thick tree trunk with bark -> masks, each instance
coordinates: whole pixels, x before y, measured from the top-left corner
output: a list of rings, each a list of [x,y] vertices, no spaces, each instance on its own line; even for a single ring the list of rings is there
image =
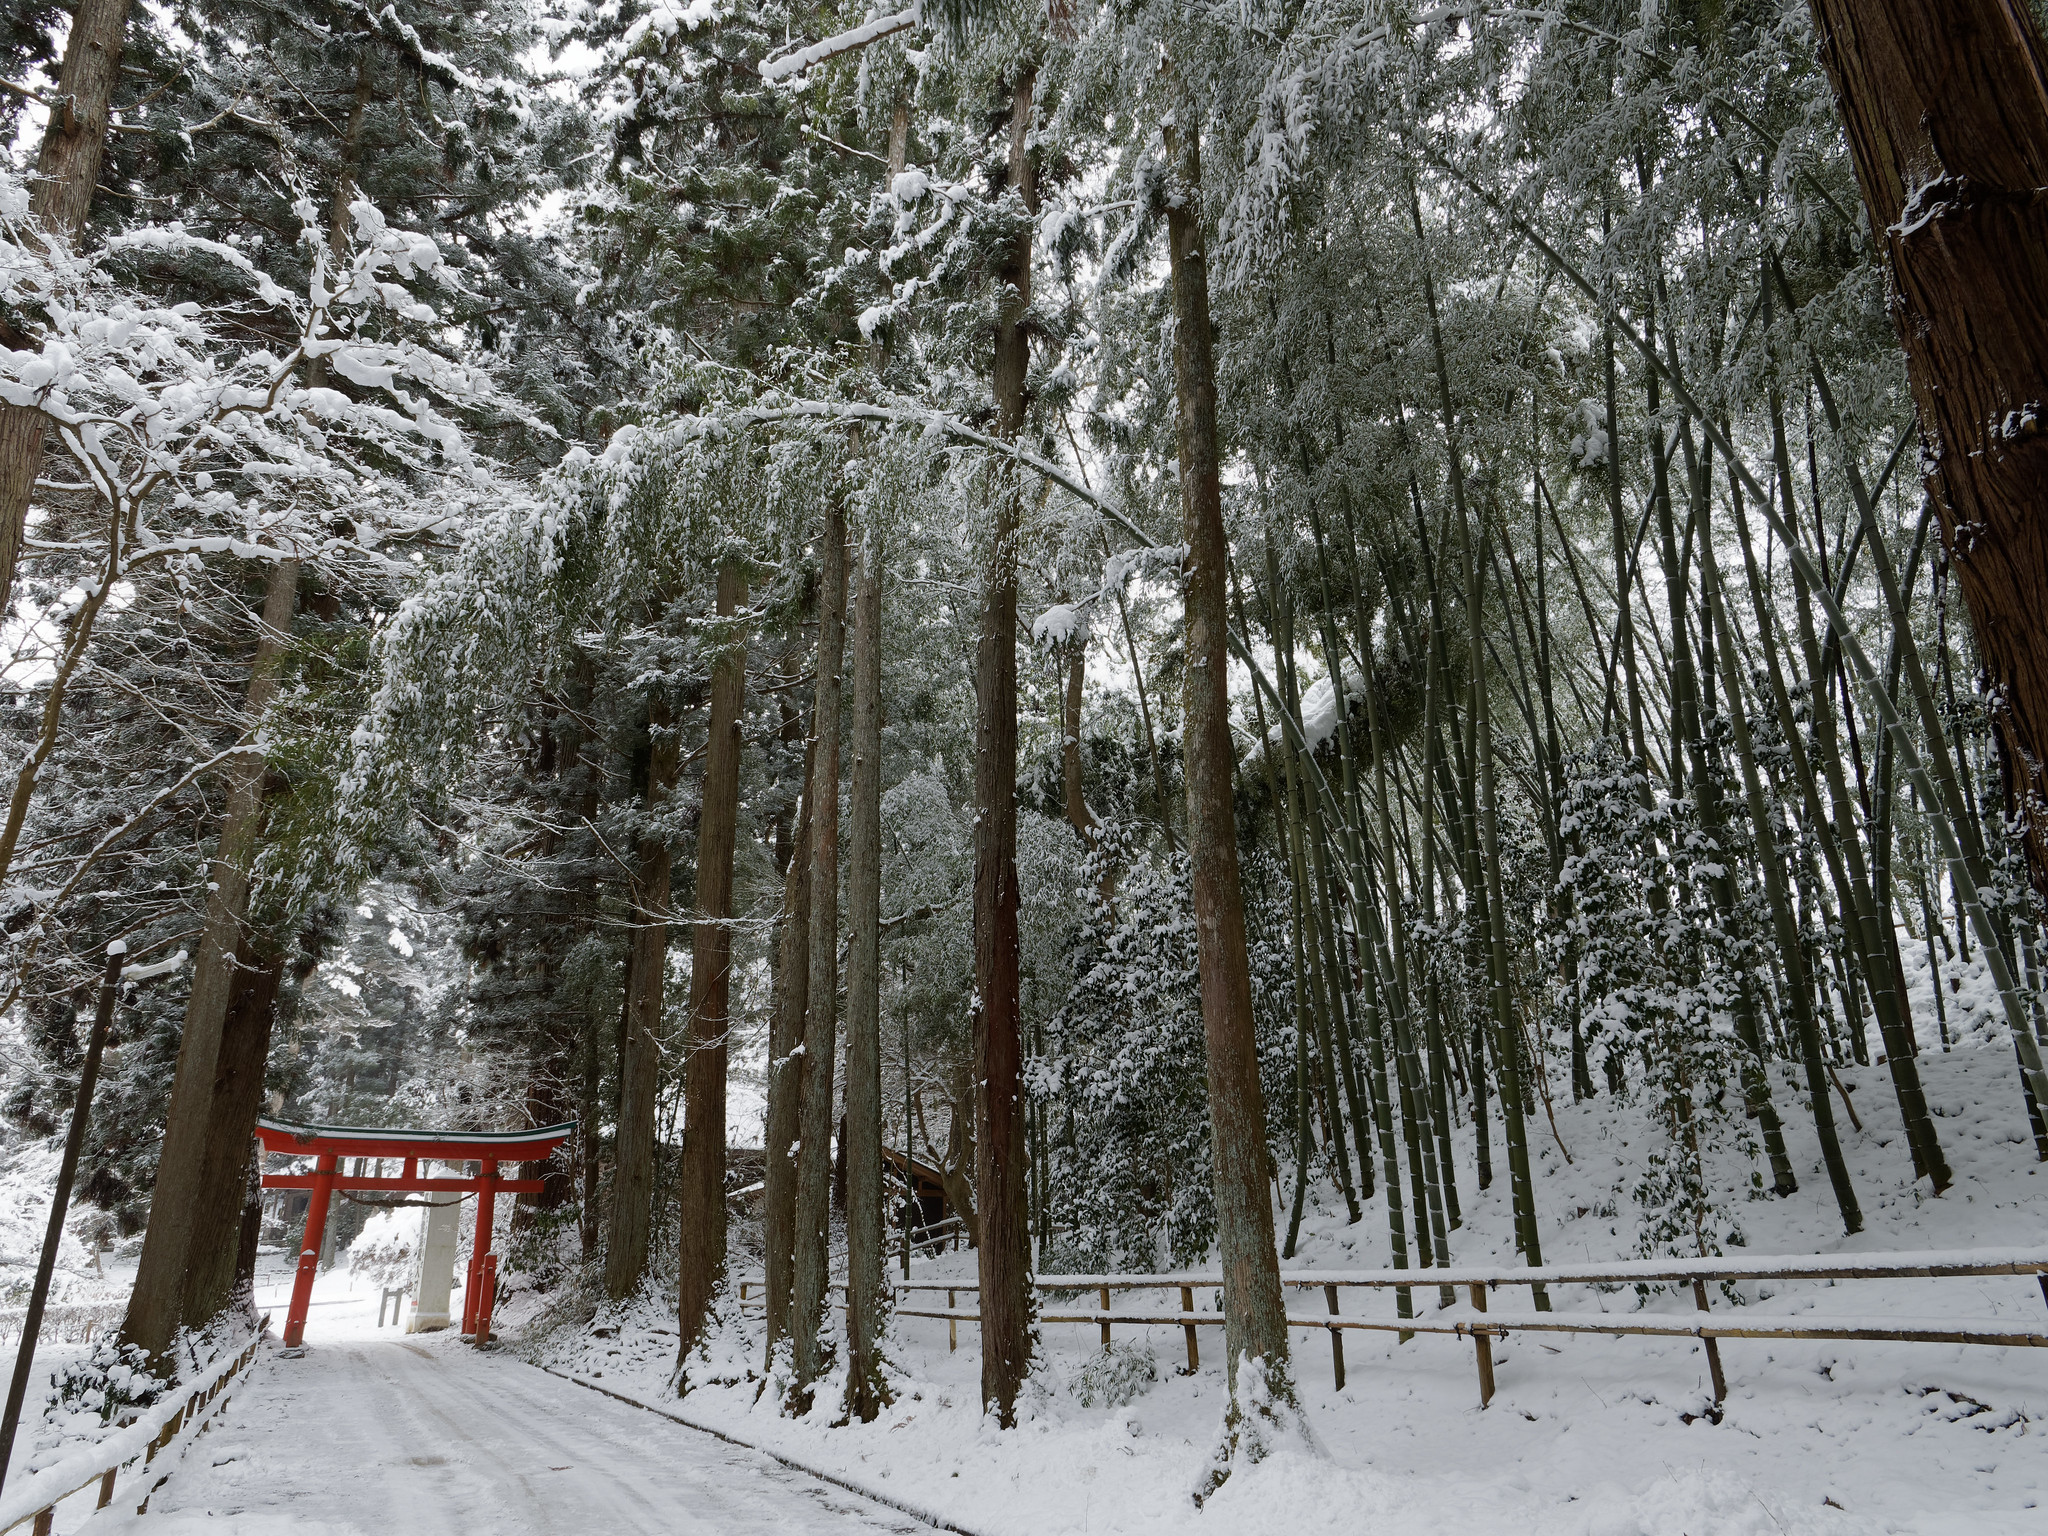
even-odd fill
[[[1019,978],[1019,885],[1016,867],[1017,705],[1017,539],[1021,491],[1012,472],[1002,473],[984,576],[984,609],[977,651],[974,909],[976,1010],[975,1187],[978,1205],[983,1407],[1006,1428],[1014,1423],[1016,1397],[1030,1365],[1031,1307]],[[998,434],[1013,440],[1023,427],[1030,340],[1023,322],[1031,297],[1032,240],[1028,227],[1018,235],[1005,270],[993,372]],[[1013,84],[1008,186],[1030,210],[1037,206],[1035,175],[1026,149],[1036,72],[1026,68]]]
[[[200,1217],[225,1022],[239,971],[235,952],[248,949],[245,924],[251,872],[263,817],[263,758],[253,751],[235,759],[226,771],[226,804],[174,1077],[148,1225],[122,1337],[160,1360],[181,1327],[202,1325],[207,1319],[184,1313],[188,1272],[211,1236]],[[273,695],[290,628],[297,587],[297,561],[279,561],[270,570],[245,708],[259,722]],[[243,1128],[244,1145],[254,1125]]]
[[[634,924],[628,956],[611,1213],[606,1242],[604,1281],[607,1296],[616,1301],[630,1298],[645,1275],[652,1221],[657,1101],[673,856],[668,838],[652,827],[639,838],[633,884]],[[679,771],[679,742],[670,705],[658,695],[650,701],[648,719],[650,750],[644,801],[650,820],[663,816]]]
[[[1171,179],[1167,217],[1174,324],[1173,340],[1186,563],[1183,583],[1187,664],[1184,703],[1185,782],[1218,1229],[1224,1286],[1227,1374],[1232,1386],[1232,1423],[1245,1409],[1237,1384],[1245,1366],[1260,1361],[1274,1402],[1291,1402],[1293,1393],[1272,1207],[1267,1196],[1266,1122],[1255,1039],[1233,799],[1234,758],[1227,687],[1227,545],[1223,521],[1217,436],[1217,397],[1200,203],[1199,147],[1192,127],[1176,126],[1167,138]]]
[[[131,0],[81,0],[74,13],[59,72],[58,101],[45,128],[31,191],[31,215],[49,232],[76,248],[81,240],[103,163],[113,95],[119,79]],[[26,514],[45,454],[45,421],[39,413],[12,405],[0,405],[0,617],[9,612]],[[9,346],[22,346],[21,339],[5,338]]]
[[[225,1309],[233,1299],[255,1123],[261,1110],[264,1079],[284,961],[276,956],[238,965],[223,1028],[182,1304],[186,1326],[202,1326]]]
[[[799,1132],[802,1091],[802,1056],[794,1054],[803,1039],[807,1011],[810,895],[811,774],[815,745],[806,750],[804,784],[793,844],[786,870],[770,1026],[767,1108],[764,1131],[765,1185],[763,1202],[766,1346],[771,1361],[779,1342],[787,1335],[793,1280],[796,1191],[796,1167],[792,1151]]]
[[[81,0],[74,12],[57,82],[57,106],[50,116],[40,148],[31,196],[31,216],[76,248],[83,236],[105,154],[113,96],[119,80],[131,0]]]
[[[802,1052],[802,1094],[795,1202],[793,1285],[791,1316],[794,1370],[791,1406],[808,1407],[812,1385],[830,1366],[830,1346],[824,1335],[829,1279],[829,1207],[837,1013],[838,870],[838,789],[847,578],[845,511],[836,501],[828,514],[822,538],[815,741],[812,774],[808,1002]]]
[[[934,1147],[924,1127],[921,1095],[917,1102],[920,1135],[925,1144],[928,1162],[938,1173],[945,1205],[950,1213],[960,1219],[969,1249],[979,1249],[979,1228],[972,1173],[977,1161],[974,1107],[976,1092],[976,1070],[972,1060],[959,1063],[947,1091],[948,1124],[944,1150]]]
[[[2048,346],[2048,198],[2048,48],[2025,0],[1811,0],[1821,56],[1834,85],[1869,219],[1892,280],[1892,314],[1903,344],[1920,423],[1926,480],[1972,620],[2017,805],[2026,814],[2033,883],[2048,892],[2048,629],[2040,621],[2048,593]]]
[[[686,1372],[689,1354],[700,1339],[724,1273],[727,1231],[725,1197],[726,1102],[731,954],[732,889],[742,743],[741,718],[745,689],[745,641],[736,631],[720,637],[725,648],[714,668],[711,687],[709,734],[699,825],[690,1012],[686,1040],[684,1123],[680,1176],[679,1303],[679,1360]],[[716,600],[719,617],[730,620],[747,600],[745,579],[730,565],[719,573]]]
[[[888,1399],[878,1348],[884,1321],[880,1021],[880,885],[882,537],[878,526],[862,530],[852,608],[852,695],[847,897],[850,943],[847,960],[846,1101],[840,1150],[846,1170],[849,1365],[846,1408],[851,1418],[873,1421]]]

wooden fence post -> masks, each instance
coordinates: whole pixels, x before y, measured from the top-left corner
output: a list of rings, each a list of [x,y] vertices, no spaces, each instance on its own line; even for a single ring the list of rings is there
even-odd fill
[[[1111,1346],[1111,1325],[1106,1316],[1111,1307],[1111,1295],[1109,1287],[1105,1285],[1099,1288],[1099,1296],[1102,1311],[1105,1315],[1100,1325],[1101,1344],[1104,1352],[1108,1352]]]
[[[1335,1389],[1342,1392],[1346,1383],[1342,1330],[1332,1326],[1329,1330],[1332,1354]],[[1330,1315],[1334,1317],[1340,1314],[1338,1289],[1335,1284],[1325,1286],[1327,1304]]]
[[[1710,1367],[1714,1393],[1714,1406],[1718,1411],[1726,1396],[1726,1383],[1717,1340],[1708,1336],[1702,1340]],[[1693,1291],[1697,1309],[1703,1313],[1710,1311],[1706,1285],[1703,1280],[1693,1280]]]
[[[1482,1410],[1488,1406],[1495,1390],[1494,1370],[1490,1335],[1475,1329],[1474,1337]],[[1475,1311],[1483,1314],[1487,1307],[1486,1288],[1483,1283],[1470,1285],[1471,1300]]]
[[[51,1536],[54,1517],[54,1507],[46,1507],[35,1515],[33,1527],[33,1536]]]
[[[101,1480],[96,1509],[103,1509],[110,1506],[119,1469],[118,1465],[107,1469]]]
[[[957,1318],[949,1316],[948,1320],[949,1340],[949,1352],[957,1351]],[[947,1292],[947,1303],[949,1314],[957,1309],[956,1290],[949,1288]]]
[[[1196,1326],[1192,1324],[1184,1325],[1188,1361],[1187,1372],[1191,1376],[1199,1371],[1199,1357]],[[1192,1313],[1194,1309],[1192,1287],[1183,1285],[1180,1289],[1183,1313]]]

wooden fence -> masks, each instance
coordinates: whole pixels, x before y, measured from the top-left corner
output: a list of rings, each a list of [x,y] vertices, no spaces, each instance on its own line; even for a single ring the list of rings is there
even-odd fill
[[[146,1470],[183,1429],[203,1419],[213,1407],[226,1407],[229,1386],[255,1359],[269,1321],[266,1315],[255,1337],[239,1354],[220,1362],[181,1398],[167,1398],[152,1405],[139,1418],[95,1446],[88,1447],[46,1469],[11,1483],[0,1498],[0,1536],[32,1521],[32,1536],[50,1536],[58,1504],[98,1482],[97,1509],[111,1505],[121,1472],[139,1459]],[[161,1478],[156,1478],[142,1492],[136,1513],[143,1513]]]
[[[1728,1392],[1719,1349],[1721,1339],[1866,1340],[2048,1348],[2048,1327],[2031,1330],[2003,1320],[1949,1318],[1923,1319],[1862,1316],[1748,1319],[1744,1309],[1711,1315],[1708,1286],[1745,1281],[1847,1281],[1914,1278],[2033,1277],[2048,1303],[2048,1248],[1895,1253],[1846,1256],[1733,1256],[1696,1260],[1646,1260],[1523,1268],[1468,1266],[1402,1271],[1281,1271],[1283,1288],[1323,1293],[1324,1314],[1288,1314],[1289,1327],[1328,1333],[1336,1387],[1346,1384],[1342,1337],[1347,1330],[1470,1337],[1474,1345],[1481,1407],[1494,1396],[1492,1340],[1517,1332],[1700,1339],[1705,1347],[1717,1406]],[[1218,1273],[1041,1275],[1032,1281],[1041,1298],[1039,1323],[1097,1325],[1106,1350],[1115,1326],[1179,1326],[1184,1332],[1189,1372],[1199,1369],[1198,1328],[1224,1325],[1221,1311],[1197,1309],[1195,1292],[1221,1289]],[[1696,1310],[1714,1321],[1651,1313],[1557,1313],[1549,1310],[1548,1287],[1569,1285],[1603,1287],[1666,1285],[1690,1288]],[[957,1347],[960,1323],[979,1324],[979,1312],[959,1306],[960,1293],[979,1293],[971,1281],[895,1282],[895,1316],[946,1320],[950,1347]],[[1439,1313],[1456,1305],[1456,1291],[1466,1291],[1472,1312],[1449,1320],[1416,1315],[1385,1319],[1342,1314],[1339,1295],[1346,1289],[1396,1291],[1406,1313],[1416,1292],[1438,1291]],[[1179,1309],[1114,1311],[1115,1292],[1178,1292]],[[1503,1286],[1529,1286],[1532,1310],[1509,1313],[1489,1310],[1489,1293]],[[759,1305],[760,1280],[739,1282],[740,1305]],[[946,1294],[945,1308],[908,1305],[921,1293]],[[1093,1292],[1097,1306],[1077,1309],[1071,1299]]]
[[[964,1219],[956,1214],[926,1226],[911,1228],[909,1241],[913,1251],[929,1256],[949,1249],[957,1250],[966,1243],[966,1225]]]

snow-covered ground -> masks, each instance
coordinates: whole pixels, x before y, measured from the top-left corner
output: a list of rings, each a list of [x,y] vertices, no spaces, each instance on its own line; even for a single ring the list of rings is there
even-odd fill
[[[81,1527],[90,1536],[126,1531],[138,1536],[470,1536],[641,1536],[746,1536],[797,1532],[903,1532],[923,1529],[884,1507],[791,1472],[774,1462],[541,1372],[500,1352],[480,1354],[447,1333],[405,1337],[394,1327],[376,1328],[376,1295],[348,1289],[346,1272],[335,1270],[317,1286],[303,1358],[281,1358],[269,1349],[208,1430],[188,1450],[142,1516],[111,1509]]]
[[[904,1533],[926,1529],[893,1509],[543,1372],[503,1351],[479,1353],[448,1332],[407,1337],[394,1325],[377,1325],[377,1294],[336,1267],[316,1283],[304,1357],[279,1356],[275,1336],[202,1433],[178,1444],[153,1472],[168,1475],[137,1517],[128,1494],[150,1480],[126,1481],[116,1507],[95,1514],[91,1488],[59,1507],[57,1535],[219,1536],[581,1536],[764,1536],[768,1533]],[[258,1299],[282,1311],[286,1278],[279,1264]]]
[[[620,1331],[536,1330],[528,1347],[554,1365],[918,1506],[981,1536],[1098,1532],[1521,1532],[1577,1536],[1684,1533],[2040,1532],[2048,1529],[2048,1350],[1910,1344],[1728,1341],[1721,1346],[1731,1389],[1722,1423],[1710,1423],[1707,1363],[1696,1342],[1519,1335],[1496,1345],[1498,1396],[1480,1411],[1471,1343],[1454,1338],[1347,1333],[1347,1388],[1335,1391],[1326,1336],[1297,1333],[1295,1358],[1304,1406],[1322,1454],[1290,1449],[1240,1472],[1198,1513],[1190,1497],[1217,1441],[1223,1400],[1218,1329],[1202,1331],[1203,1370],[1186,1377],[1180,1329],[1118,1329],[1116,1345],[1156,1378],[1121,1406],[1101,1402],[1098,1333],[1092,1325],[1046,1326],[1044,1362],[1015,1433],[982,1422],[972,1326],[949,1353],[945,1322],[899,1318],[891,1332],[897,1401],[874,1425],[834,1428],[836,1387],[807,1420],[784,1419],[757,1390],[760,1359],[752,1328],[733,1325],[720,1339],[722,1384],[673,1399],[674,1324],[652,1303],[594,1324]],[[1775,1078],[1802,1187],[1796,1196],[1737,1205],[1750,1253],[1836,1253],[2048,1245],[2048,1175],[2035,1160],[2013,1062],[2001,1049],[1938,1051],[1921,1062],[1956,1185],[1939,1200],[1913,1184],[1885,1067],[1843,1071],[1865,1129],[1842,1127],[1867,1226],[1845,1241],[1794,1087]],[[1629,1190],[1652,1133],[1635,1111],[1605,1101],[1556,1109],[1565,1158],[1542,1118],[1538,1195],[1549,1262],[1635,1257]],[[1751,1316],[1997,1317],[2034,1332],[2048,1325],[2042,1292],[2031,1278],[1742,1285]],[[1372,1268],[1388,1262],[1384,1210],[1376,1199],[1356,1227],[1324,1189],[1292,1268]],[[1459,1141],[1465,1224],[1451,1239],[1460,1263],[1513,1263],[1505,1171],[1484,1194],[1474,1188],[1469,1125]],[[1692,1296],[1557,1287],[1560,1311],[1693,1311]],[[917,1263],[914,1278],[973,1277],[972,1254]],[[1392,1298],[1351,1291],[1344,1309],[1392,1315]],[[1120,1299],[1119,1307],[1178,1306],[1177,1296]],[[1526,1310],[1528,1301],[1501,1290],[1494,1310]],[[1304,1293],[1289,1310],[1321,1311],[1321,1293]]]
[[[728,1318],[711,1380],[680,1402],[673,1395],[674,1327],[660,1298],[582,1324],[522,1292],[500,1317],[510,1345],[494,1356],[376,1326],[377,1292],[342,1259],[317,1285],[303,1360],[261,1362],[218,1425],[194,1444],[141,1521],[74,1500],[56,1528],[438,1536],[442,1532],[906,1529],[905,1517],[535,1369],[526,1357],[842,1479],[977,1536],[1097,1533],[1531,1532],[1531,1536],[2045,1531],[2048,1349],[1732,1340],[1721,1345],[1731,1390],[1722,1422],[1710,1422],[1706,1359],[1693,1341],[1519,1334],[1495,1346],[1498,1396],[1480,1411],[1471,1343],[1450,1337],[1345,1334],[1348,1385],[1335,1389],[1326,1334],[1297,1333],[1294,1362],[1312,1442],[1238,1471],[1202,1511],[1190,1499],[1217,1442],[1223,1403],[1220,1329],[1202,1331],[1202,1370],[1186,1376],[1179,1328],[1118,1327],[1113,1365],[1106,1368],[1093,1325],[1049,1325],[1018,1430],[1002,1434],[981,1419],[974,1328],[950,1351],[945,1322],[898,1318],[889,1335],[895,1402],[875,1425],[838,1427],[836,1382],[807,1419],[784,1418],[760,1387],[756,1325]],[[1793,1076],[1772,1068],[1802,1188],[1793,1197],[1736,1203],[1749,1254],[2048,1247],[2048,1171],[2035,1161],[2016,1075],[1974,966],[1949,995],[1953,1054],[1927,1037],[1920,1065],[1956,1184],[1938,1200],[1913,1181],[1885,1066],[1842,1071],[1863,1129],[1841,1125],[1867,1228],[1844,1240]],[[1533,1120],[1545,1256],[1552,1264],[1634,1257],[1633,1183],[1661,1132],[1605,1098]],[[1755,1317],[1997,1318],[2029,1332],[2048,1328],[2048,1306],[2032,1279],[1745,1284],[1713,1305]],[[1389,1262],[1384,1206],[1377,1198],[1353,1227],[1328,1187],[1317,1189],[1293,1268],[1372,1269]],[[0,1158],[0,1262],[18,1285],[41,1223],[45,1148],[19,1147]],[[1476,1190],[1469,1124],[1456,1138],[1464,1222],[1451,1241],[1458,1263],[1513,1264],[1504,1168],[1489,1191]],[[1693,1312],[1691,1295],[1556,1287],[1560,1312]],[[133,1259],[65,1251],[64,1295],[85,1301],[119,1296]],[[266,1255],[257,1300],[280,1327],[290,1279],[283,1255]],[[973,1281],[972,1253],[917,1262],[915,1279]],[[1907,950],[1923,1036],[1933,1036],[1927,974]],[[26,1427],[14,1472],[55,1451],[47,1432]],[[1344,1311],[1391,1315],[1391,1295],[1345,1291]],[[1178,1307],[1178,1296],[1121,1296],[1118,1308]],[[1502,1288],[1493,1312],[1525,1311],[1527,1299]],[[1321,1311],[1320,1291],[1293,1296],[1291,1312]],[[45,1345],[44,1366],[79,1347]]]

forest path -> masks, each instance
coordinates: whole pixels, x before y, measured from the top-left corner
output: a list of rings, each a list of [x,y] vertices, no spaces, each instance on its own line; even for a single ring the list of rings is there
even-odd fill
[[[193,1445],[141,1517],[105,1515],[87,1530],[250,1535],[282,1531],[308,1536],[751,1536],[924,1531],[904,1516],[785,1468],[776,1462],[501,1356],[481,1355],[443,1335],[427,1340],[314,1343],[301,1359],[264,1358],[206,1434]]]

